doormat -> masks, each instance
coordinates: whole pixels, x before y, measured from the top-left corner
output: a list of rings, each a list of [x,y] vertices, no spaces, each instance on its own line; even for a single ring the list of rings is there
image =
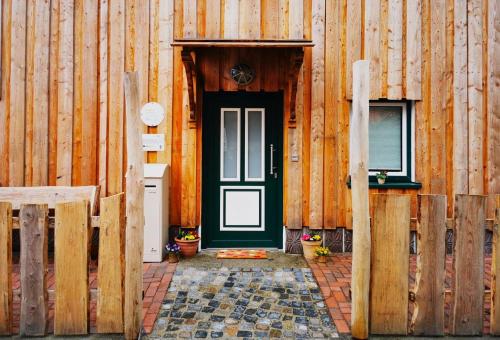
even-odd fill
[[[217,253],[217,258],[220,259],[267,259],[267,252],[264,250],[253,250],[231,249],[228,249],[224,250],[219,250]]]

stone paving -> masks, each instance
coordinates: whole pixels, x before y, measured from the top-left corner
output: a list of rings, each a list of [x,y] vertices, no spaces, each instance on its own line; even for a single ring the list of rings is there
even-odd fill
[[[143,337],[148,339],[165,338],[254,338],[323,339],[338,338],[339,336],[332,321],[320,290],[309,268],[295,268],[251,267],[247,266],[241,267],[223,266],[203,267],[186,265],[178,266],[160,310],[160,314],[150,335]]]

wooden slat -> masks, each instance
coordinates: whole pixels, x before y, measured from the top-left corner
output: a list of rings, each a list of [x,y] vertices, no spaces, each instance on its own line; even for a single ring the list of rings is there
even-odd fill
[[[20,231],[21,256],[20,260],[21,272],[21,289],[22,293],[20,317],[20,336],[45,336],[47,329],[49,318],[48,298],[47,289],[48,255],[48,204],[42,204],[38,205],[32,204],[22,204],[20,212],[20,219],[22,227]]]
[[[124,193],[101,199],[100,225],[98,275],[98,293],[96,319],[97,333],[122,333],[124,329],[123,318],[123,283],[125,262],[124,264],[125,250],[124,248],[125,238]]]
[[[102,197],[106,196],[107,192],[107,163],[108,141],[108,114],[109,110],[108,103],[108,40],[109,8],[109,4],[108,0],[100,0],[99,7],[100,8],[99,15],[99,57],[98,61],[99,65],[99,91],[98,95],[99,99],[99,126],[98,169],[98,181]]]
[[[113,152],[108,152],[107,171],[107,190],[108,194],[116,194],[122,192],[123,172],[123,162],[124,152],[123,148],[124,124],[123,83],[123,73],[125,65],[125,34],[124,30],[125,20],[125,5],[124,0],[114,0],[109,2],[109,12],[108,59],[108,130],[107,134],[108,138],[107,150],[113,150]]]
[[[353,109],[350,138],[351,146],[349,160],[352,182],[353,234],[352,292],[352,334],[354,338],[364,339],[368,338],[369,312],[370,270],[370,254],[371,248],[368,187],[368,149],[369,101],[369,61],[364,60],[354,63],[353,70]]]
[[[20,209],[22,204],[48,204],[49,209],[54,209],[57,203],[81,200],[86,200],[90,202],[91,212],[93,214],[97,213],[99,200],[99,187],[95,186],[69,187],[57,186],[59,187],[6,187],[0,188],[0,201],[4,201],[11,202],[14,210]]]
[[[323,166],[324,138],[325,96],[324,92],[325,76],[324,63],[325,41],[325,0],[313,1],[312,14],[313,18],[312,25],[312,37],[315,47],[312,52],[312,67],[311,104],[311,120],[310,183],[310,216],[309,227],[314,229],[323,227]]]
[[[468,128],[469,132],[468,139],[468,152],[469,194],[484,194],[483,181],[483,136],[484,128],[483,99],[483,76],[482,65],[483,61],[482,48],[482,27],[483,23],[482,16],[482,1],[478,0],[472,0],[468,2],[467,17],[467,58],[468,62],[467,75],[468,117]]]
[[[279,6],[278,21],[278,38],[281,39],[287,39],[289,35],[289,0],[277,0],[279,1],[278,8]]]
[[[57,163],[56,168],[57,172],[56,185],[72,185],[72,146],[73,140],[72,136],[73,124],[73,100],[74,90],[73,86],[74,76],[74,3],[71,1],[61,1],[59,11],[59,29],[58,64],[58,76],[57,125]]]
[[[140,108],[137,73],[125,73],[124,84],[126,104],[127,132],[127,157],[126,194],[126,214],[127,218],[125,258],[125,271],[124,320],[125,324],[124,332],[127,339],[136,338],[139,334],[142,317],[142,275],[144,212],[144,178],[143,169],[144,159],[141,146],[141,132],[136,127],[141,125],[138,113]]]
[[[491,268],[491,290],[492,292],[491,296],[490,329],[490,333],[493,335],[500,335],[500,315],[499,311],[500,307],[500,250],[500,201],[500,195],[496,195],[495,224],[494,222],[493,233],[492,259]]]
[[[380,0],[380,4],[379,25],[378,23],[379,31],[379,54],[380,76],[380,97],[387,98],[387,87],[388,65],[388,47],[389,33],[388,29],[389,13],[389,0]]]
[[[303,6],[304,4],[302,0],[289,0],[289,39],[302,39],[304,36],[304,17]]]
[[[388,5],[388,45],[387,68],[387,98],[397,100],[402,98],[403,67],[402,63],[403,59],[402,51],[403,47],[403,0],[389,0]]]
[[[206,19],[205,37],[208,38],[216,39],[220,37],[221,29],[221,0],[211,0],[208,2],[208,6],[206,6]]]
[[[13,308],[12,303],[13,299],[12,286],[12,207],[11,203],[5,202],[0,202],[0,304],[2,307],[0,310],[0,336],[11,335],[13,318]]]
[[[261,3],[260,13],[261,17],[260,26],[260,37],[264,39],[275,39],[279,38],[279,14],[280,14],[279,10],[280,0],[262,0]]]
[[[56,216],[55,246],[55,280],[57,289],[55,298],[54,335],[70,335],[87,334],[88,330],[89,297],[88,282],[88,264],[90,235],[89,230],[89,206],[87,201],[77,201],[79,202],[60,203],[56,204],[55,212]]]
[[[58,106],[58,94],[59,88],[58,83],[59,69],[58,65],[59,57],[59,22],[60,6],[59,1],[50,1],[50,36],[49,55],[50,59],[49,66],[49,128],[49,144],[48,185],[56,185],[57,179],[57,140]]]
[[[370,60],[370,99],[379,99],[381,96],[381,85],[380,44],[380,0],[372,0],[369,5],[364,6],[365,15],[364,47],[364,59]]]
[[[312,60],[312,49],[305,49],[304,54],[303,70],[304,74],[303,93],[303,103],[304,107],[303,124],[303,133],[302,164],[303,168],[302,185],[302,207],[303,211],[302,216],[302,226],[309,226],[310,206],[310,170],[311,118],[310,114],[311,110]],[[304,36],[305,39],[311,39],[312,33],[312,0],[304,0],[303,6]]]
[[[238,39],[239,35],[239,17],[240,13],[239,8],[239,0],[224,0],[223,16],[221,14],[221,25],[223,29],[223,33],[222,36],[226,39]]]
[[[418,195],[417,236],[418,242],[417,263],[416,286],[414,291],[415,295],[415,300],[411,324],[412,334],[419,336],[421,335],[432,336],[444,336],[445,266],[446,218],[446,196],[442,195]]]
[[[183,1],[183,38],[193,38],[197,37],[197,1]]]
[[[351,99],[353,90],[352,85],[352,67],[353,63],[361,58],[362,38],[362,5],[361,0],[352,0],[347,2],[347,9],[345,25],[346,33],[346,66],[345,64],[347,98]]]
[[[422,41],[421,37],[422,13],[421,0],[414,0],[410,1],[406,1],[406,58],[404,61],[406,64],[406,73],[405,77],[406,83],[406,99],[419,100],[422,98],[421,88],[422,89],[421,71],[422,59],[422,52],[421,47]]]
[[[261,33],[260,32],[261,24],[260,22],[261,0],[247,0],[239,2],[238,35],[239,39],[256,39],[260,38]],[[229,17],[225,14],[224,20],[234,20],[234,17]]]
[[[26,0],[11,2],[12,9],[11,26],[11,69],[10,82],[10,101],[9,152],[9,186],[20,186],[24,185],[24,171],[25,161],[24,157],[25,149],[25,108],[26,52]]]
[[[2,2],[2,30],[0,33],[2,41],[2,47],[0,52],[2,55],[1,72],[0,105],[0,161],[3,164],[8,164],[9,160],[9,126],[8,122],[9,116],[9,106],[6,100],[10,94],[10,59],[11,31],[9,26],[11,18],[11,10],[10,8],[11,2]],[[0,186],[9,186],[9,166],[4,166],[0,168]]]
[[[455,201],[454,246],[453,271],[455,275],[454,279],[455,285],[451,333],[454,335],[478,335],[482,333],[483,327],[483,305],[484,283],[483,279],[484,271],[484,232],[476,232],[481,229],[485,221],[485,196],[460,195],[456,195]]]
[[[371,271],[370,322],[370,330],[372,334],[397,335],[403,335],[407,334],[408,310],[409,235],[410,213],[410,196],[394,194],[373,194],[373,203]]]

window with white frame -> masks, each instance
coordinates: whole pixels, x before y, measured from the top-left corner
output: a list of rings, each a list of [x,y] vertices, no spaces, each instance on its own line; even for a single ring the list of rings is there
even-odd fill
[[[412,174],[411,169],[412,164],[411,157],[412,138],[411,127],[411,113],[410,104],[406,102],[370,102],[369,127],[369,165],[370,175],[374,175],[380,171],[387,171],[389,176],[396,176],[410,180]]]

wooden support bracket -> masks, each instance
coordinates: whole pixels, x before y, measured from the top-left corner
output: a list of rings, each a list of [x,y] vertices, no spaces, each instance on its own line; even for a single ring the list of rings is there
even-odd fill
[[[300,70],[302,66],[304,57],[304,49],[296,49],[292,54],[291,61],[289,77],[290,95],[290,113],[289,122],[291,127],[295,127],[296,117],[296,105],[297,87],[299,75]]]
[[[183,49],[181,53],[182,61],[185,69],[187,81],[188,88],[189,104],[189,111],[190,109],[189,118],[189,122],[196,122],[196,104],[195,83],[197,78],[197,74],[194,60],[190,49]]]

